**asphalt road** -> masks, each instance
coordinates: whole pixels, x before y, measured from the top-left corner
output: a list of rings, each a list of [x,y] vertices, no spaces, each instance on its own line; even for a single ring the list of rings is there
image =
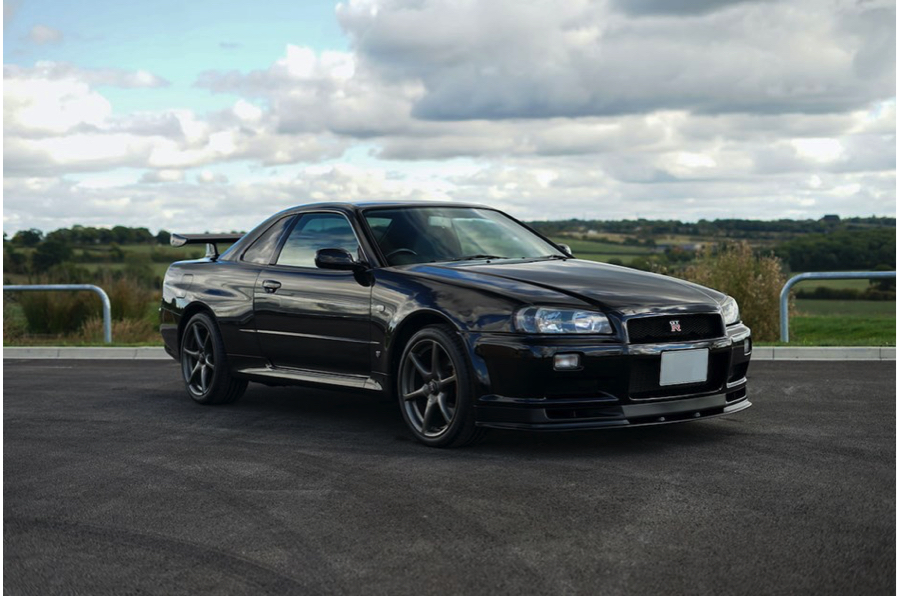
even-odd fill
[[[4,361],[4,591],[8,594],[319,594],[537,594],[864,594],[895,593],[895,364],[891,362],[785,362],[752,364],[750,394],[755,407],[731,417],[652,428],[549,434],[494,432],[481,446],[444,452],[420,446],[406,434],[396,406],[357,395],[252,385],[244,399],[231,407],[204,407],[193,404],[181,387],[175,362]]]

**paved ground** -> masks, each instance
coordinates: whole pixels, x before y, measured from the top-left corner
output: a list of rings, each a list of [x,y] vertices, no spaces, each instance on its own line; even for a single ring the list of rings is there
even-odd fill
[[[872,362],[826,363],[796,362],[756,363],[751,369],[751,409],[732,417],[664,427],[569,434],[494,433],[482,446],[443,452],[419,446],[407,436],[395,406],[352,395],[254,386],[238,405],[216,408],[195,406],[183,392],[173,362],[6,361],[4,368],[4,592],[10,594],[340,593],[345,594],[501,593],[658,594],[871,594],[895,592],[895,364]]]

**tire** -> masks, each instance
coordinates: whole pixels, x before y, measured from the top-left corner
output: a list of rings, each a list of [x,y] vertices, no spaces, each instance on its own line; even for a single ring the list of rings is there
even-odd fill
[[[461,447],[479,440],[484,434],[484,430],[475,426],[474,391],[472,368],[465,351],[460,337],[452,327],[445,325],[432,325],[424,328],[413,335],[406,344],[399,362],[396,381],[397,395],[403,418],[417,440],[431,447]]]
[[[217,326],[209,314],[199,313],[189,319],[182,335],[180,350],[180,356],[182,375],[187,392],[195,402],[205,405],[216,405],[232,403],[238,400],[245,392],[248,381],[234,378],[229,371],[225,349]]]

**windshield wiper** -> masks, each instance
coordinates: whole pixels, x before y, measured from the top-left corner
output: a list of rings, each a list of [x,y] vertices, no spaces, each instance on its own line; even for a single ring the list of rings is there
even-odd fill
[[[473,255],[451,259],[450,260],[451,262],[454,261],[479,260],[486,259],[501,259],[508,258],[503,256],[484,254],[476,254],[478,255]]]
[[[538,258],[554,259],[558,259],[565,260],[573,257],[559,255],[544,255]]]

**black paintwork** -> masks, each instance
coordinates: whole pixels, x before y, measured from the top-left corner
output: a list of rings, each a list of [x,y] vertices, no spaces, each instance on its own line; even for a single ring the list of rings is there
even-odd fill
[[[721,336],[698,341],[630,344],[626,332],[629,318],[665,314],[717,313],[725,296],[714,290],[668,277],[617,266],[575,259],[484,260],[387,266],[362,215],[368,208],[422,206],[422,203],[319,203],[286,210],[269,218],[218,257],[173,263],[165,277],[161,310],[161,331],[168,353],[177,358],[183,326],[194,312],[209,311],[218,323],[233,375],[271,384],[327,384],[393,393],[393,377],[406,339],[425,324],[444,323],[453,326],[462,338],[475,371],[479,425],[510,428],[579,428],[661,423],[733,412],[748,407],[744,374],[750,357],[743,347],[751,331],[741,323],[729,326]],[[242,260],[243,252],[271,228],[268,242],[283,242],[295,216],[312,212],[342,213],[353,226],[360,244],[359,266],[343,270],[288,267]],[[514,311],[528,305],[564,306],[600,310],[608,316],[615,332],[612,336],[528,335],[514,330]],[[672,389],[672,394],[636,398],[634,388],[641,375],[658,375],[661,351],[703,347],[710,348],[710,384]],[[552,356],[559,352],[582,354],[583,367],[576,371],[553,371]],[[319,255],[333,265],[346,258],[337,252]],[[427,203],[431,206],[460,207],[456,204]]]

